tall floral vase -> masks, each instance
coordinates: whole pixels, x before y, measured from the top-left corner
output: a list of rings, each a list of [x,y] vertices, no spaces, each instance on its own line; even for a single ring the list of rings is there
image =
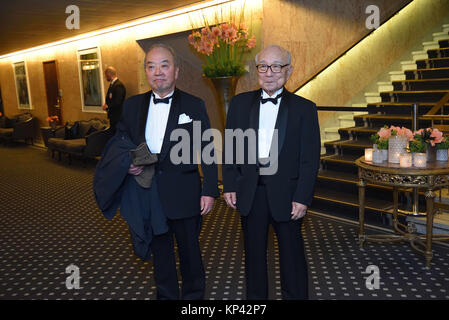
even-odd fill
[[[407,138],[405,137],[397,136],[393,136],[389,138],[388,145],[388,162],[391,163],[400,163],[400,154],[404,152],[406,150],[407,146]]]
[[[436,146],[431,146],[430,143],[427,147],[426,154],[427,152],[427,162],[432,162],[436,161],[436,154],[437,150]]]
[[[218,101],[219,112],[221,116],[222,120],[223,128],[225,127],[226,117],[228,110],[231,98],[235,95],[236,88],[239,76],[227,76],[225,77],[209,78],[212,82],[215,89],[216,96]]]

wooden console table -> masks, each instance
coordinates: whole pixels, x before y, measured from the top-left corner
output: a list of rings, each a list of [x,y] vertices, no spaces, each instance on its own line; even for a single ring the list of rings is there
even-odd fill
[[[436,241],[449,240],[449,235],[432,235],[434,212],[434,206],[435,190],[449,185],[449,167],[448,162],[428,162],[426,168],[420,168],[414,167],[406,168],[402,168],[397,164],[385,162],[379,164],[375,164],[370,161],[365,161],[362,157],[354,161],[358,168],[358,173],[359,181],[358,185],[359,195],[359,241],[360,247],[362,249],[365,241],[382,242],[390,242],[409,241],[412,248],[426,257],[426,267],[430,269],[430,264],[432,257],[432,241]],[[365,196],[366,182],[393,187],[393,224],[395,235],[376,234],[378,235],[365,235],[364,226]],[[398,222],[398,188],[421,188],[425,189],[426,204],[426,235],[420,235],[415,233],[405,225]],[[423,249],[417,248],[419,244]]]

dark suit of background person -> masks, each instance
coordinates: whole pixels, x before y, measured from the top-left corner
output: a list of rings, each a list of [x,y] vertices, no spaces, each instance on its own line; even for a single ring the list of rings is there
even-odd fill
[[[247,299],[268,299],[267,266],[266,255],[268,229],[270,222],[273,226],[279,242],[282,294],[284,299],[308,299],[308,279],[303,240],[301,234],[302,217],[292,220],[292,201],[309,207],[313,197],[314,186],[319,166],[320,148],[320,137],[316,106],[313,102],[293,94],[281,87],[276,94],[282,89],[282,96],[274,127],[278,130],[278,155],[277,172],[272,175],[260,175],[260,163],[254,164],[223,164],[223,193],[236,193],[236,208],[240,213],[244,236],[247,292]],[[226,129],[258,129],[262,95],[263,91],[259,90],[239,94],[232,99],[227,117]],[[290,75],[286,70],[286,76],[275,89],[284,84]],[[258,63],[274,64],[275,57]],[[268,47],[273,51],[282,57],[282,51]],[[284,58],[277,63],[281,65],[287,64]]]
[[[168,63],[173,69],[174,52],[164,46],[154,45],[148,52],[145,59],[147,79],[154,90],[159,86],[166,86],[166,82],[171,83],[166,99],[170,96],[169,103],[157,103],[158,108],[170,108],[160,152],[155,152],[149,148],[152,153],[159,153],[155,171],[163,213],[165,214],[169,228],[169,233],[153,237],[151,244],[155,279],[158,299],[179,299],[179,290],[175,255],[173,234],[176,238],[180,260],[180,267],[182,278],[181,299],[197,300],[204,298],[205,282],[205,275],[198,240],[201,227],[201,216],[212,209],[214,198],[219,196],[217,178],[218,174],[216,163],[206,164],[201,160],[201,167],[204,175],[202,184],[197,164],[191,160],[197,156],[193,154],[193,139],[190,139],[190,164],[173,164],[170,155],[170,151],[177,142],[169,140],[171,133],[176,129],[185,129],[189,133],[189,137],[193,137],[193,121],[201,122],[201,135],[205,130],[211,128],[204,101],[174,87],[177,76],[171,68],[168,72],[164,69]],[[124,104],[122,119],[116,130],[124,130],[136,145],[146,141],[147,124],[150,120],[148,116],[155,104],[155,90],[128,98]],[[192,121],[180,125],[179,120],[181,115],[188,116]],[[207,208],[200,208],[203,204],[203,198],[212,200],[212,204]],[[153,82],[156,78],[165,78],[164,84]],[[201,143],[201,150],[211,141]],[[151,67],[157,71],[149,71]],[[130,172],[138,167],[130,168]]]
[[[107,114],[110,124],[110,129],[112,134],[116,133],[115,132],[117,123],[120,121],[122,114],[122,109],[123,103],[125,99],[126,93],[126,89],[124,85],[116,76],[115,69],[107,68],[105,73],[107,80],[111,82],[107,92],[105,102]]]

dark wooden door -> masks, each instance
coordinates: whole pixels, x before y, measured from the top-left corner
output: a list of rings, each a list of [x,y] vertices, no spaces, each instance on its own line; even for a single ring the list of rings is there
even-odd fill
[[[2,98],[1,91],[1,86],[0,88],[0,112],[3,116],[4,114],[3,102]]]
[[[58,124],[62,124],[62,98],[60,94],[58,78],[57,67],[56,61],[47,61],[43,63],[45,83],[47,99],[48,112],[48,116],[52,116],[57,115],[59,119]]]

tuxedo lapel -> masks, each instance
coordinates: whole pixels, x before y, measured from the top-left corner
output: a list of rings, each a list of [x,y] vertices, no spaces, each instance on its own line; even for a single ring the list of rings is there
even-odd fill
[[[139,137],[139,144],[146,141],[145,135],[147,118],[148,116],[149,107],[152,91],[149,91],[144,94],[142,101],[140,110],[139,125],[139,133],[138,131]]]
[[[259,134],[258,132],[259,128],[260,106],[260,99],[262,92],[261,88],[260,89],[256,91],[252,101],[250,112],[250,115],[249,128],[254,130],[256,138],[256,148],[255,159],[251,159],[253,156],[252,152],[247,156],[251,157],[249,159],[249,163],[253,163],[253,161],[258,164],[259,144],[258,138]]]
[[[180,105],[181,101],[180,100],[180,95],[179,90],[175,88],[171,105],[168,119],[164,136],[164,140],[162,146],[160,156],[160,162],[162,162],[167,155],[171,145],[170,136],[173,130],[177,127],[179,115]]]
[[[290,93],[284,87],[284,93],[282,97],[275,125],[275,129],[279,130],[278,131],[278,157],[283,145],[285,139],[287,126],[288,112],[290,97],[289,98]],[[270,149],[270,155],[273,148],[273,144],[274,140],[273,139]]]

